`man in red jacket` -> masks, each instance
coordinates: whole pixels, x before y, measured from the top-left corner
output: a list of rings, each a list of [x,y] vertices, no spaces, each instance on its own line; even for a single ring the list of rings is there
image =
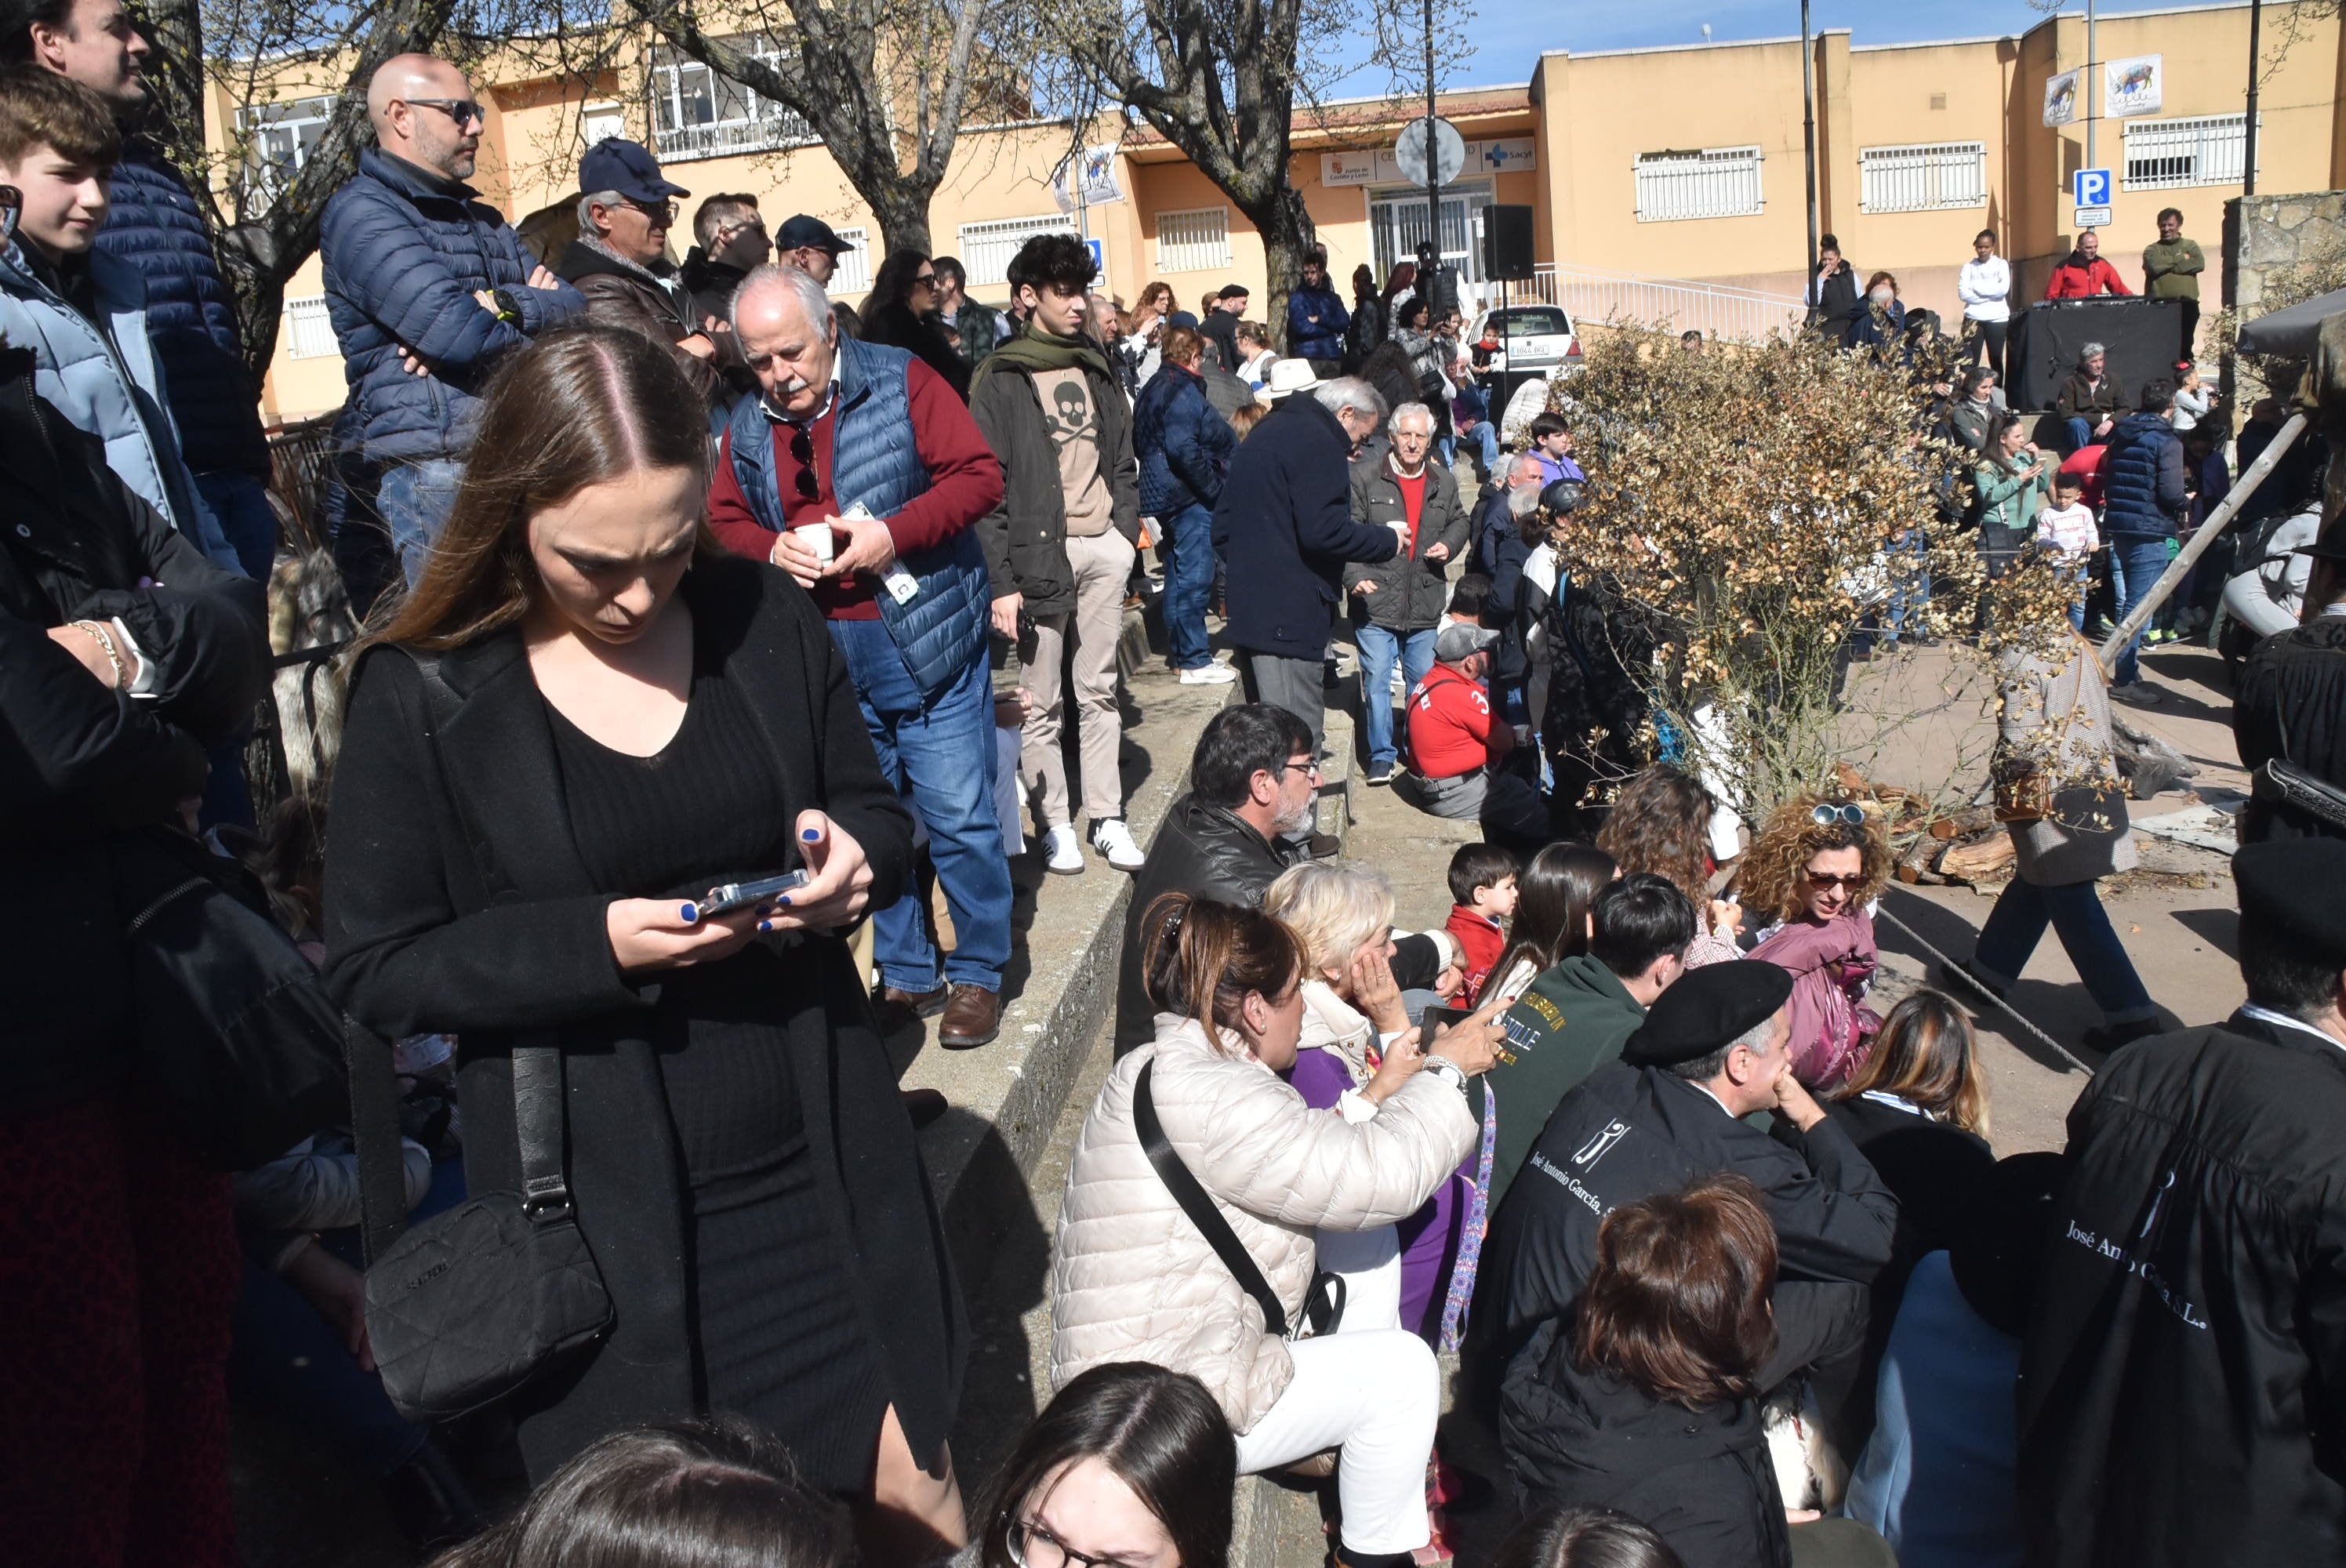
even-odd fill
[[[2049,300],[2094,297],[2106,293],[2119,296],[2131,296],[2132,292],[2112,265],[2099,258],[2097,232],[2087,229],[2078,236],[2075,251],[2052,270],[2044,298]]]
[[[883,1007],[924,1017],[942,1013],[938,1042],[950,1050],[981,1046],[997,1034],[1002,970],[1010,954],[1011,884],[993,791],[994,724],[985,616],[989,580],[972,525],[1003,500],[1003,473],[960,397],[933,370],[902,351],[858,342],[841,334],[821,286],[798,269],[770,263],[751,272],[736,290],[734,332],[762,392],[734,409],[709,495],[711,529],[729,548],[788,570],[823,611],[852,678],[879,759],[929,830],[931,855],[951,910],[957,942],[942,972],[916,892],[873,914]]]
[[[1499,633],[1476,626],[1454,623],[1443,626],[1436,640],[1434,666],[1409,694],[1407,708],[1407,771],[1395,783],[1395,792],[1412,805],[1434,816],[1481,820],[1487,840],[1522,854],[1534,853],[1548,840],[1548,815],[1535,785],[1499,766],[1515,744],[1515,731],[1494,718],[1484,684]]]

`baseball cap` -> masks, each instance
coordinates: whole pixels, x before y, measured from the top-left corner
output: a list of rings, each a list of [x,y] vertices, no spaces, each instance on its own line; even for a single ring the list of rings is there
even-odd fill
[[[1435,646],[1435,658],[1441,662],[1456,662],[1489,647],[1499,640],[1501,634],[1495,630],[1474,625],[1454,622],[1441,627]]]
[[[587,194],[612,189],[635,201],[652,202],[691,195],[686,188],[664,178],[658,161],[647,148],[636,142],[611,136],[598,142],[582,157],[579,167],[580,189]]]
[[[810,215],[797,214],[788,219],[774,237],[776,249],[779,254],[803,249],[817,249],[834,256],[855,249],[855,246],[844,240],[825,222]]]

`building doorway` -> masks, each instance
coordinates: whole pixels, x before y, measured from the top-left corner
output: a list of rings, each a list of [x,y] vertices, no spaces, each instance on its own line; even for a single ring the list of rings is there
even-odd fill
[[[1444,262],[1457,270],[1462,309],[1469,317],[1487,300],[1479,238],[1484,225],[1483,210],[1493,203],[1490,182],[1482,180],[1443,187],[1440,243]],[[1397,263],[1414,260],[1419,246],[1427,236],[1426,200],[1423,189],[1402,187],[1371,190],[1369,200],[1376,273],[1381,287]]]

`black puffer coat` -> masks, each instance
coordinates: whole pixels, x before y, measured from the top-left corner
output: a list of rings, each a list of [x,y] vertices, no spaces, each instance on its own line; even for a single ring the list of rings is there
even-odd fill
[[[1566,1319],[1545,1326],[1510,1375],[1502,1394],[1501,1442],[1523,1512],[1551,1506],[1614,1508],[1654,1528],[1688,1568],[1787,1568],[1791,1559],[1786,1519],[1758,1407],[1749,1400],[1691,1409],[1660,1401],[1608,1370],[1586,1371],[1574,1365]]]
[[[2020,1508],[2031,1568],[2181,1568],[2215,1563],[2301,1564],[2346,1563],[2346,1047],[2311,1030],[2264,1022],[2241,1013],[2226,1023],[2132,1044],[2105,1064],[2069,1113],[2066,1169],[2046,1237],[2017,1390]]]
[[[30,351],[0,349],[0,987],[11,1000],[0,1020],[0,1065],[9,1083],[3,1115],[31,1115],[109,1091],[128,1071],[128,990],[114,867],[123,834],[170,820],[204,789],[207,747],[241,727],[264,691],[269,669],[260,584],[215,566],[107,468],[102,443],[75,428],[34,392]],[[150,696],[107,690],[46,629],[81,619],[120,620],[157,673]]]
[[[1152,843],[1146,863],[1136,876],[1127,912],[1120,969],[1115,1051],[1118,1057],[1154,1038],[1153,1011],[1143,983],[1140,917],[1153,901],[1168,891],[1183,891],[1215,900],[1252,907],[1260,905],[1267,888],[1289,864],[1289,854],[1228,808],[1214,805],[1191,793],[1179,798],[1169,809]]]

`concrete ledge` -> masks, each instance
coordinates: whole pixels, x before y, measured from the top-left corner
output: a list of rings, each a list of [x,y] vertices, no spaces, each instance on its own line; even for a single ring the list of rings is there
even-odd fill
[[[954,1109],[921,1135],[922,1150],[944,1214],[949,1243],[965,1278],[984,1278],[991,1247],[1022,1209],[1032,1211],[1027,1181],[1046,1145],[1087,1051],[1114,1003],[1125,913],[1133,880],[1086,850],[1086,869],[1080,876],[1043,876],[1034,894],[1023,955],[1015,952],[999,1037],[984,1047],[966,1052],[944,1052],[931,1035],[901,1079],[902,1086],[937,1088]],[[1239,690],[1238,686],[1186,687],[1158,665],[1133,672],[1125,685],[1144,722],[1126,728],[1127,820],[1137,842],[1148,846],[1171,803],[1186,788],[1188,761],[1205,724]],[[1145,776],[1133,785],[1136,759],[1145,764]]]

